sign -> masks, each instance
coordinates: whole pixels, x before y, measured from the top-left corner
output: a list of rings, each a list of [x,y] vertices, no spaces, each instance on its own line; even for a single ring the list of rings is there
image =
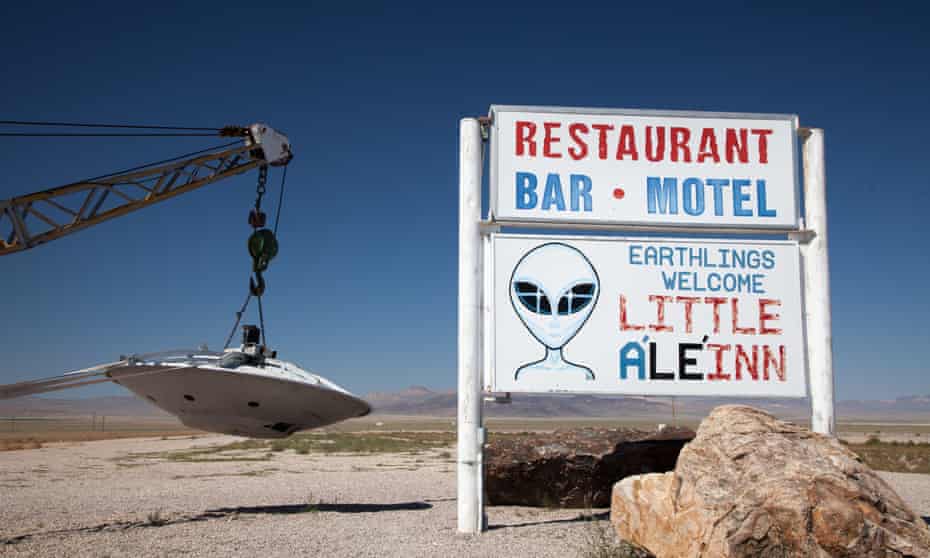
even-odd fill
[[[491,198],[493,219],[507,221],[739,228],[798,228],[797,116],[773,115],[491,106]]]
[[[492,236],[485,272],[490,282],[485,319],[485,390],[493,392],[550,392],[659,395],[764,396],[806,396],[806,355],[803,337],[799,247],[794,241],[726,241],[496,234]]]

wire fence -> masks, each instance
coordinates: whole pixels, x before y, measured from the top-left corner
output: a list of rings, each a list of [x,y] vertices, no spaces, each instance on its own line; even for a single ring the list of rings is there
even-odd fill
[[[56,432],[67,433],[93,433],[162,432],[168,430],[180,430],[185,428],[175,417],[143,417],[117,416],[93,413],[89,415],[58,417],[15,416],[0,417],[0,432],[7,437],[11,434],[24,435],[36,435]]]

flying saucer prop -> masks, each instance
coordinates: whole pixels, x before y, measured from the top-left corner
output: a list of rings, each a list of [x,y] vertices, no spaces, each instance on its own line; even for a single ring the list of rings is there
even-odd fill
[[[258,438],[282,438],[301,430],[317,428],[370,413],[369,404],[336,384],[287,361],[267,357],[253,347],[245,346],[220,353],[205,351],[182,351],[141,355],[51,378],[0,386],[0,400],[110,381],[119,384],[167,412],[176,416],[188,427],[213,432]]]

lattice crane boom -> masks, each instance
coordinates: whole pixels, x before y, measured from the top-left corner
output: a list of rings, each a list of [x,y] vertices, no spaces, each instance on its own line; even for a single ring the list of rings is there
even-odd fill
[[[245,143],[146,168],[79,182],[5,200],[0,200],[0,256],[28,249],[128,213],[224,179],[267,165],[286,165],[293,158],[288,138],[263,124],[254,124],[247,128],[226,128],[222,135],[242,135]]]

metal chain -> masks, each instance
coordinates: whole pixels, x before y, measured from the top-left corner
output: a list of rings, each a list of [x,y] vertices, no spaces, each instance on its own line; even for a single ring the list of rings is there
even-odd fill
[[[250,278],[249,293],[239,312],[236,312],[236,320],[224,346],[224,350],[228,346],[250,301],[254,297],[257,301],[262,345],[267,347],[267,341],[262,303],[262,296],[264,292],[264,281],[260,270],[253,271],[254,277]],[[249,221],[255,232],[265,227],[265,217],[260,205],[267,190],[267,182],[268,168],[266,164],[259,167],[259,172],[254,209],[251,213]],[[284,176],[286,176],[286,168],[282,181],[282,190],[275,222],[275,231],[277,227],[277,223],[280,216],[280,205],[283,199]]]
[[[257,187],[256,191],[257,195],[255,203],[255,210],[260,212],[262,199],[266,191],[266,187],[268,168],[266,164],[259,167],[259,174]]]
[[[249,221],[254,231],[264,228],[266,219],[264,212],[261,211],[261,203],[266,190],[268,167],[266,164],[259,167],[259,173],[256,194],[255,208],[251,213]],[[264,293],[264,282],[260,268],[256,267],[254,271],[254,280],[250,278],[250,291],[254,296],[259,297]],[[258,286],[257,290],[252,286]],[[253,264],[257,266],[257,262]]]
[[[267,175],[268,169],[266,165],[259,166],[258,182],[256,192],[255,208],[250,217],[250,225],[256,230],[263,226],[263,219],[260,218],[261,212],[261,202],[266,191]],[[253,296],[255,296],[258,300],[261,315],[261,299],[259,295],[254,294],[252,286],[254,282],[251,278],[249,292],[242,306],[239,311],[235,313],[236,316],[234,324],[224,344],[224,350],[228,347]],[[264,338],[264,329],[263,316],[261,316],[261,321],[262,334]],[[260,272],[255,274],[261,284],[263,284]]]

